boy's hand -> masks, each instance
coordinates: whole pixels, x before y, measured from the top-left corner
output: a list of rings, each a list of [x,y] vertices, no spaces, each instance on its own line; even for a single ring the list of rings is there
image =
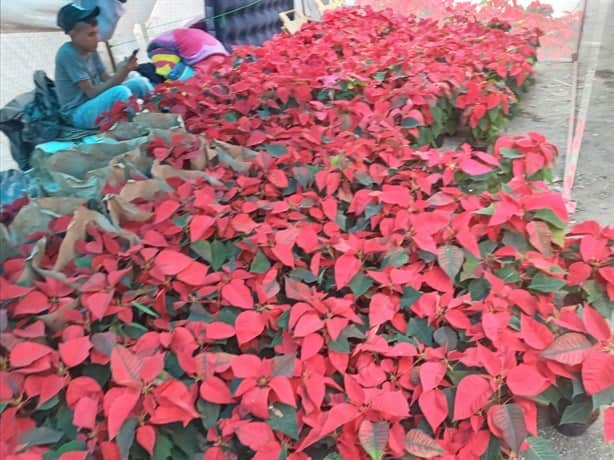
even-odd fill
[[[128,58],[124,59],[120,64],[118,69],[123,75],[127,76],[130,72],[135,70],[138,66],[138,62],[137,57],[134,55]]]
[[[136,69],[138,66],[138,59],[136,55],[133,55],[129,57],[127,62],[127,66],[130,70],[131,71],[136,70]]]

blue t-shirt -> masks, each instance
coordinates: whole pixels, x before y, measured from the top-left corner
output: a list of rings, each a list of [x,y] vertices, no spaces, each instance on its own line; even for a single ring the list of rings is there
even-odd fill
[[[55,82],[62,115],[67,116],[75,109],[89,99],[76,83],[86,80],[90,80],[94,86],[103,82],[103,77],[105,69],[99,54],[96,51],[91,53],[86,57],[79,53],[70,41],[61,46],[56,55],[55,68]]]

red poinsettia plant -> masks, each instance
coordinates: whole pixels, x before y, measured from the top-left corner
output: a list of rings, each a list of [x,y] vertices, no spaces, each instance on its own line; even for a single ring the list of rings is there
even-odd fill
[[[434,144],[441,135],[453,133],[460,127],[467,127],[476,139],[490,142],[507,120],[520,92],[529,84],[535,60],[539,33],[532,29],[513,34],[477,21],[469,15],[455,16],[444,22],[406,17],[360,9],[344,9],[327,15],[323,22],[307,24],[295,36],[278,36],[260,48],[237,47],[234,52],[234,63],[210,75],[184,83],[162,85],[148,107],[153,110],[169,111],[181,114],[191,132],[204,132],[208,137],[249,146],[282,141],[293,135],[297,129],[308,130],[317,143],[340,132],[350,137],[376,133],[390,125],[401,126],[403,135],[417,145]]]
[[[379,458],[409,454],[422,458],[478,458],[490,451],[518,455],[527,450],[543,448],[536,432],[537,405],[557,402],[556,395],[568,384],[583,387],[583,406],[609,402],[612,386],[612,336],[603,315],[611,312],[614,284],[612,274],[612,231],[591,223],[579,224],[565,236],[566,212],[562,198],[532,178],[551,163],[556,149],[539,136],[500,139],[492,155],[467,149],[456,152],[399,150],[373,144],[365,154],[340,158],[307,155],[310,161],[302,164],[286,145],[263,151],[240,172],[222,161],[209,169],[220,184],[199,181],[169,180],[172,191],[138,206],[153,215],[147,222],[122,225],[140,238],[133,246],[117,234],[91,229],[75,260],[64,268],[65,278],[43,277],[28,286],[20,285],[25,260],[6,261],[2,279],[4,369],[2,389],[3,455],[68,455],[85,459],[89,452],[104,458],[188,458],[199,452],[207,458],[310,458],[336,451],[344,458]],[[40,269],[52,267],[58,241],[51,241]],[[512,171],[513,178],[499,190],[485,177],[505,175]],[[464,187],[482,190],[471,194]]]

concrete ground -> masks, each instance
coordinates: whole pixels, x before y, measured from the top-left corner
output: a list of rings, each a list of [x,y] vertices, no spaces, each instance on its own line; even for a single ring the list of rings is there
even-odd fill
[[[595,220],[604,225],[614,226],[614,34],[614,0],[589,0],[579,62],[579,77],[577,104],[580,104],[582,92],[587,83],[585,78],[589,65],[589,58],[592,48],[599,45],[592,41],[594,29],[597,25],[600,1],[609,4],[604,36],[599,51],[599,58],[595,74],[586,125],[572,197],[577,206],[572,221]],[[512,120],[507,132],[513,134],[523,134],[533,131],[543,134],[559,148],[560,154],[555,174],[561,182],[554,185],[562,187],[562,182],[570,112],[573,63],[537,63],[536,70],[536,83],[523,98],[519,115]]]
[[[573,221],[595,220],[604,225],[614,226],[614,32],[614,0],[600,0],[609,3],[603,43],[599,44],[592,41],[594,30],[598,23],[599,0],[589,0],[583,38],[580,50],[579,68],[578,103],[582,92],[587,83],[585,77],[590,63],[588,58],[593,46],[600,46],[598,63],[596,69],[586,126],[572,198],[576,203],[576,211],[572,216]],[[522,111],[511,123],[507,131],[512,134],[522,134],[532,131],[541,133],[558,146],[561,154],[556,169],[556,176],[562,180],[556,186],[562,186],[569,116],[571,109],[571,88],[573,65],[569,63],[538,63],[537,68],[537,81],[521,103]],[[602,418],[582,436],[575,438],[566,437],[557,432],[544,420],[539,433],[552,441],[562,460],[614,460],[614,443],[604,443],[603,438]]]

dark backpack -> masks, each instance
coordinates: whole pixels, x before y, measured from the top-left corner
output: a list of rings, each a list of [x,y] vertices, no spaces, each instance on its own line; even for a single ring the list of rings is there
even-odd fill
[[[42,71],[35,71],[34,76],[35,91],[20,95],[0,110],[0,130],[9,138],[11,154],[22,170],[30,169],[30,157],[36,145],[54,140],[63,141],[77,141],[96,132],[96,130],[85,130],[72,127],[63,120],[60,114],[60,108],[54,82]]]
[[[62,131],[62,118],[60,114],[60,106],[55,87],[55,83],[47,76],[45,72],[39,70],[34,73],[34,81],[35,87],[33,99],[25,106],[21,120],[23,124],[22,137],[24,141],[35,145],[53,140],[58,138]]]

